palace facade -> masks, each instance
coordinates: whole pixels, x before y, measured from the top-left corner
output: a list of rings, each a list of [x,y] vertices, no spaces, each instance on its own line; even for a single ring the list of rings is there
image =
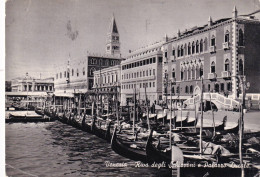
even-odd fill
[[[177,100],[183,96],[187,98],[200,94],[202,89],[201,78],[203,77],[204,92],[214,92],[225,96],[231,99],[238,99],[241,95],[240,77],[245,75],[246,81],[250,83],[250,87],[247,91],[248,95],[251,93],[260,94],[260,83],[255,81],[259,80],[260,72],[259,68],[260,64],[260,22],[252,16],[246,17],[238,16],[236,8],[234,8],[232,18],[226,18],[215,21],[214,22],[210,16],[207,24],[200,27],[195,27],[182,32],[178,31],[177,36],[172,38],[166,37],[166,42],[162,45],[163,57],[163,75],[162,80],[164,81],[163,90],[164,99],[170,100],[169,92],[171,92],[176,96],[172,97]],[[176,82],[170,87],[167,83],[172,82],[172,81]],[[222,103],[225,104],[226,99],[222,98]]]

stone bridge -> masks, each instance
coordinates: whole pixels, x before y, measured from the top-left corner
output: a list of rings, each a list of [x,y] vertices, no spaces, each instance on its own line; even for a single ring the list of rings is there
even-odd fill
[[[238,101],[231,98],[229,98],[217,93],[204,93],[203,96],[203,100],[210,101],[215,104],[218,109],[221,110],[226,110],[224,109],[232,110],[232,109],[237,107],[238,108],[240,103]],[[184,104],[188,105],[187,106],[187,108],[194,109],[196,103],[197,106],[199,104],[201,99],[201,95],[199,94],[195,96],[184,101]]]

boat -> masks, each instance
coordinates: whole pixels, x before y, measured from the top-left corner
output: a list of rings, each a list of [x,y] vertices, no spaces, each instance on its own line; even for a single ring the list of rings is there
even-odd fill
[[[89,132],[87,133],[92,133],[91,125],[92,123],[91,122],[94,120],[92,120],[89,119],[91,118],[88,118],[88,122],[89,120],[91,121],[90,122],[90,124],[87,124],[86,122],[87,118],[87,114],[85,113],[83,117],[81,125],[83,126],[80,128],[84,131]]]
[[[141,149],[136,146],[135,148],[130,146],[136,143],[138,142],[127,141],[129,142],[125,141],[124,142],[121,138],[120,141],[117,136],[117,126],[115,126],[111,140],[111,148],[117,153],[123,156],[133,160],[145,162],[144,163],[150,162],[150,161],[147,157],[145,149]]]
[[[5,120],[6,123],[15,122],[21,122],[25,123],[30,122],[47,122],[54,121],[51,118],[40,115],[34,115],[36,114],[32,115],[28,114],[22,115],[18,115],[12,114],[10,113],[8,118],[6,119]]]
[[[200,127],[193,128],[189,127],[184,127],[177,129],[176,132],[182,132],[183,135],[188,136],[195,136],[199,134],[200,132]],[[221,124],[217,126],[215,126],[215,132],[216,131],[224,131],[225,125],[226,127],[227,116],[224,116],[222,123],[223,124]],[[213,132],[214,128],[214,127],[203,127],[203,131],[206,132],[208,131]]]
[[[99,119],[94,119],[92,126],[93,127],[92,129],[92,133],[99,137],[100,138],[104,139],[105,140],[110,141],[111,139],[111,135],[110,130],[112,122],[113,121],[107,120],[105,121],[105,120],[98,118]],[[105,124],[103,123],[105,122]]]

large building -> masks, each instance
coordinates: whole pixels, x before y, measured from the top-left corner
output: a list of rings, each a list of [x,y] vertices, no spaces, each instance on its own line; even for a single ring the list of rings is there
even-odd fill
[[[248,95],[253,94],[255,99],[259,99],[260,87],[259,79],[260,73],[260,26],[260,22],[252,16],[238,16],[236,8],[234,8],[232,18],[226,18],[214,21],[210,16],[206,25],[189,29],[182,32],[178,31],[177,36],[172,38],[167,38],[162,48],[163,52],[163,78],[164,82],[170,82],[175,79],[177,84],[172,86],[172,90],[164,83],[164,99],[169,101],[169,92],[175,94],[175,99],[184,98],[185,100],[201,93],[201,77],[203,77],[204,85],[204,92],[214,92],[213,99],[217,100],[216,104],[227,106],[232,106],[239,103],[235,101],[241,96],[241,88],[239,76],[246,75],[246,82],[249,82],[251,86],[247,91]],[[185,104],[194,103],[193,100],[188,100]]]
[[[64,61],[64,63],[58,66],[55,66],[56,73],[55,74],[55,95],[63,95],[82,92],[83,93],[91,90],[94,84],[94,71],[100,70],[106,68],[117,65],[119,65],[122,59],[121,57],[120,50],[119,34],[118,30],[114,16],[113,15],[107,36],[106,54],[93,54],[88,52],[86,56],[79,58],[73,59],[68,61]]]
[[[29,76],[27,72],[26,75],[27,76],[15,78],[11,80],[11,92],[7,92],[5,93],[6,97],[6,101],[15,100],[20,100],[32,102],[36,102],[40,100],[41,100],[41,98],[46,96],[50,93],[54,93],[54,78],[36,78]]]
[[[28,75],[28,73],[27,72],[25,77],[19,77],[11,80],[11,91],[14,92],[26,92],[24,93],[31,92],[53,92],[54,90],[54,79],[52,78],[46,78],[42,79],[38,78],[34,78]]]
[[[150,103],[151,104],[157,101],[162,100],[162,80],[161,82],[162,74],[162,58],[163,60],[161,49],[163,42],[158,42],[151,45],[137,50],[130,53],[126,60],[121,62],[121,101],[122,105],[126,105],[133,100],[134,93],[138,94],[137,98],[141,101],[146,101],[146,96]],[[145,92],[146,89],[146,94]]]
[[[93,88],[95,91],[102,92],[107,92],[111,91],[111,88],[117,87],[120,94],[120,89],[121,83],[120,79],[121,73],[121,66],[119,65],[114,65],[116,66],[111,66],[111,67],[100,70],[95,71],[94,74],[94,84]]]

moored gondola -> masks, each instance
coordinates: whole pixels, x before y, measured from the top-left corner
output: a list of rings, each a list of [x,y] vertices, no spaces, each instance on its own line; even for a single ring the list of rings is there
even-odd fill
[[[131,148],[130,145],[136,143],[134,142],[130,142],[119,140],[117,136],[117,126],[115,126],[111,140],[111,148],[117,153],[125,157],[129,158],[133,160],[140,161],[145,162],[143,163],[151,162],[147,157],[145,149]]]

